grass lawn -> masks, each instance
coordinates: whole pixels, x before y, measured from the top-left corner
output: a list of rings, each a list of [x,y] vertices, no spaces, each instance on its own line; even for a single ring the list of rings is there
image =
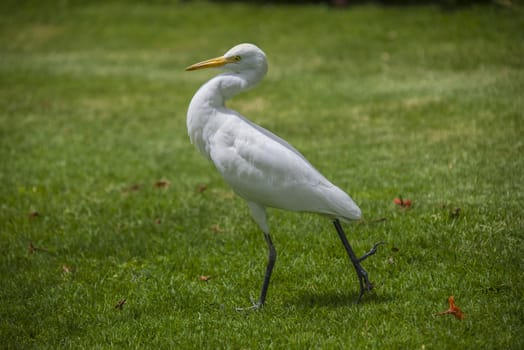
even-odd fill
[[[362,5],[338,10],[319,5],[293,6],[158,2],[149,6],[132,2],[84,2],[80,4],[6,1],[0,5],[0,341],[3,348],[107,348],[144,349],[225,348],[430,349],[463,348],[523,349],[524,345],[524,59],[524,8],[495,5],[441,10],[438,6],[402,7]],[[248,306],[258,295],[268,255],[262,234],[251,220],[245,202],[234,195],[213,168],[189,143],[184,113],[193,94],[215,71],[184,72],[185,66],[220,54],[239,42],[254,42],[268,54],[269,74],[259,87],[232,100],[228,105],[291,142],[330,180],[351,194],[362,209],[367,222],[343,225],[355,250],[361,255],[380,239],[388,243],[363,264],[377,288],[357,306],[358,281],[331,222],[319,216],[270,210],[270,223],[278,257],[265,308],[257,312],[236,312],[236,306]],[[451,294],[466,316],[463,321],[436,313],[446,310]],[[402,208],[392,202],[398,195],[412,200],[411,208]]]

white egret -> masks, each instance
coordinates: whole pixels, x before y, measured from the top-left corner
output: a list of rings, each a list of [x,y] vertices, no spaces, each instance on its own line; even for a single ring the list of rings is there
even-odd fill
[[[263,78],[267,71],[266,54],[253,44],[241,44],[232,48],[222,56],[197,63],[186,68],[189,71],[212,67],[221,67],[228,71],[216,76],[203,85],[196,93],[190,103],[187,114],[187,126],[190,139],[200,153],[213,162],[216,168],[237,195],[246,200],[253,218],[264,234],[269,253],[265,276],[258,301],[253,306],[256,310],[264,304],[273,267],[276,260],[276,251],[272,242],[266,215],[266,207],[270,207],[296,211],[320,213],[332,220],[359,278],[360,286],[359,302],[364,292],[372,288],[367,272],[361,266],[361,261],[375,253],[378,243],[365,255],[358,258],[353,251],[340,224],[340,220],[346,222],[361,219],[361,210],[347,194],[329,181],[321,174],[295,149],[288,142],[250,121],[235,111],[225,107],[225,101],[233,96],[254,86]]]

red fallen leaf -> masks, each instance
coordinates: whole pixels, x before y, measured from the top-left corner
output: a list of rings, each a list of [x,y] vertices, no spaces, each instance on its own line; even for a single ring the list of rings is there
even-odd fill
[[[123,307],[126,301],[125,297],[124,299],[120,300],[115,306],[115,309],[121,309],[119,310],[123,309]]]
[[[410,199],[403,199],[403,198],[399,196],[398,198],[394,198],[393,202],[398,205],[404,208],[410,208],[412,203]]]
[[[197,192],[199,193],[203,193],[205,190],[206,192],[207,186],[206,184],[199,184],[197,187]]]
[[[200,278],[201,281],[205,281],[206,283],[210,278],[211,280],[211,276],[209,276],[201,275]]]
[[[35,211],[31,212],[29,214],[29,219],[34,219],[40,216],[39,212]]]
[[[458,319],[463,320],[465,317],[464,313],[461,310],[456,304],[455,306],[454,296],[450,296],[448,299],[449,305],[449,309],[445,311],[437,313],[436,315],[441,316],[441,315],[452,314]]]
[[[154,183],[154,187],[157,188],[168,188],[170,185],[170,181],[166,180],[159,180]]]

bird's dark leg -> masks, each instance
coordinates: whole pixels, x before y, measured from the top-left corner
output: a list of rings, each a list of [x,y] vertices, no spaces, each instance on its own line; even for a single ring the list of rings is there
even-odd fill
[[[269,233],[264,233],[265,239],[267,243],[268,247],[268,262],[265,275],[263,284],[260,295],[259,300],[256,305],[260,307],[264,304],[266,296],[270,281],[270,279],[274,265],[276,261],[277,254],[271,239]]]
[[[375,254],[379,245],[382,245],[386,243],[382,241],[381,242],[375,243],[373,247],[366,253],[358,259],[359,261],[360,262],[361,262],[366,259],[370,256]]]
[[[361,258],[358,259],[349,243],[345,234],[338,219],[334,219],[334,225],[341,240],[352,263],[356,271],[357,275],[359,279],[360,287],[360,292],[356,303],[359,303],[365,291],[370,291],[373,287],[372,283],[368,280],[368,275],[365,269],[361,266],[360,262],[364,260],[368,257],[376,253],[376,249],[378,245],[383,244],[385,242],[380,242],[374,245],[374,246],[368,253],[364,254]]]
[[[265,301],[268,289],[273,268],[276,261],[277,254],[275,249],[270,234],[264,232],[265,239],[268,246],[268,261],[265,274],[263,283],[259,299],[253,306],[247,309],[252,309],[256,310],[261,308]],[[238,311],[242,311],[246,309],[243,308],[237,308]]]

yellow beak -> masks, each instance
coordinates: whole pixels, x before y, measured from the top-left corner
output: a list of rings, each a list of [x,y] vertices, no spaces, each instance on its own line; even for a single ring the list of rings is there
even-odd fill
[[[210,59],[194,64],[190,66],[185,69],[186,71],[190,71],[207,68],[218,67],[224,66],[225,64],[233,62],[232,61],[232,60],[222,56]]]

